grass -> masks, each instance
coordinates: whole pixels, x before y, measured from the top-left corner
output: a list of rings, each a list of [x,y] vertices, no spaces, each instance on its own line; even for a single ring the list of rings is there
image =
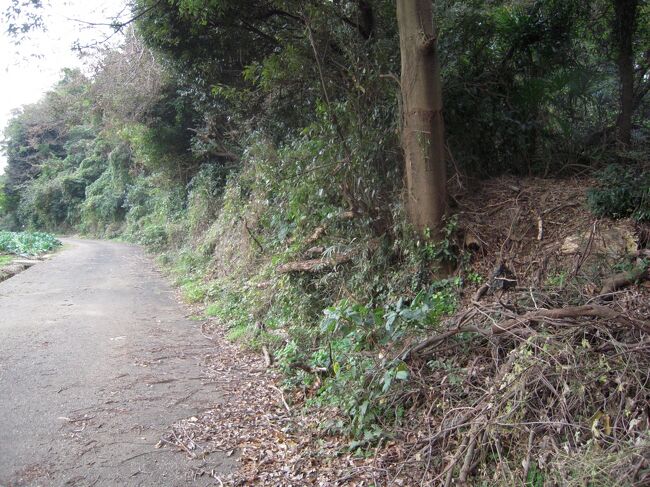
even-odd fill
[[[3,266],[11,263],[14,257],[10,255],[0,255],[0,266]]]
[[[206,290],[205,286],[200,279],[189,279],[181,285],[181,289],[184,299],[190,303],[198,303],[204,301],[206,294]]]
[[[229,330],[227,336],[228,340],[235,342],[240,340],[247,335],[248,329],[246,325],[241,324],[234,327]]]

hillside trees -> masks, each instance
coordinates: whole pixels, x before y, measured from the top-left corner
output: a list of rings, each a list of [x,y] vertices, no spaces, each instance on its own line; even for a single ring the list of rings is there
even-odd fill
[[[333,168],[339,188],[339,204],[374,221],[379,233],[385,226],[378,222],[387,214],[376,197],[389,188],[399,188],[399,180],[387,184],[368,172],[378,160],[358,145],[362,139],[358,133],[370,122],[374,134],[386,134],[386,127],[373,124],[380,111],[396,113],[397,107],[381,76],[397,71],[397,51],[387,43],[396,41],[397,20],[389,2],[343,1],[330,4],[318,2],[270,2],[249,1],[245,10],[238,4],[226,1],[211,4],[186,0],[177,4],[164,3],[139,23],[141,31],[151,45],[164,51],[176,68],[192,75],[195,80],[185,79],[205,105],[206,98],[213,100],[213,117],[223,117],[223,111],[234,111],[239,118],[239,130],[245,125],[267,134],[280,146],[291,139],[297,131],[309,126],[327,128],[339,148],[338,163]],[[432,79],[427,72],[437,64],[437,59],[427,54],[418,61],[412,56],[419,52],[419,28],[416,19],[403,24],[402,52],[414,54],[403,58],[402,76],[417,82],[419,86],[402,94],[405,124],[407,207],[411,223],[420,231],[438,228],[445,210],[445,171],[439,68]],[[403,172],[394,154],[383,164],[398,177]],[[430,99],[436,100],[432,118],[419,108]],[[436,129],[433,143],[421,140],[430,125]],[[394,135],[383,143],[383,151],[397,150]],[[200,133],[214,140],[223,139],[223,134],[206,134],[206,126]],[[242,108],[243,102],[256,110]],[[238,119],[229,115],[230,125]],[[432,25],[430,5],[428,22]],[[431,125],[426,118],[437,121]],[[429,2],[419,2],[420,8]],[[402,8],[411,4],[402,2]]]
[[[278,177],[301,180],[300,210],[291,202],[277,228],[298,228],[300,215],[352,211],[376,234],[392,233],[403,217],[394,212],[403,181],[407,187],[405,207],[416,229],[432,228],[444,212],[444,163],[437,164],[439,175],[428,179],[412,175],[409,151],[400,150],[400,128],[409,140],[409,106],[412,97],[399,95],[398,73],[409,74],[401,65],[396,3],[388,0],[317,2],[247,0],[243,2],[184,0],[179,2],[140,0],[134,4],[135,28],[127,32],[124,47],[105,51],[89,84],[84,125],[103,135],[102,161],[115,147],[125,143],[131,155],[118,178],[120,188],[133,176],[158,174],[157,185],[189,188],[194,175],[211,173],[221,180],[247,166],[250,146],[267,145],[269,162],[275,157],[277,187],[283,187]],[[608,140],[612,125],[630,118],[621,116],[615,36],[610,35],[616,14],[612,0],[590,3],[553,0],[494,2],[447,0],[431,3],[436,20],[441,86],[430,92],[445,99],[443,113],[438,99],[435,114],[444,113],[446,143],[455,174],[478,177],[502,173],[548,173],[577,160],[588,163],[592,157],[609,157],[610,149],[597,143]],[[633,109],[640,131],[648,108],[648,4],[638,1],[633,42]],[[41,162],[24,166],[17,160],[9,167],[8,206],[17,209],[15,188],[38,177]],[[46,160],[21,133],[27,127],[23,122],[6,141],[23,148],[22,163],[31,156]],[[445,143],[418,144],[445,159]],[[415,183],[435,198],[413,200]],[[420,212],[431,219],[419,221],[417,210],[433,205],[438,208]],[[428,132],[440,137],[442,125],[432,131],[419,131],[415,140]],[[62,146],[51,160],[64,158]],[[409,91],[409,83],[401,83],[401,90]]]
[[[7,210],[14,215],[16,225],[32,225],[43,228],[51,229],[63,224],[76,221],[78,205],[84,200],[84,185],[86,180],[91,180],[98,175],[92,170],[86,171],[82,164],[89,142],[97,136],[92,125],[92,116],[88,109],[90,105],[88,97],[89,80],[78,71],[66,70],[60,83],[38,103],[24,107],[9,124],[5,131],[5,150],[7,157],[5,192],[7,199]]]
[[[395,89],[390,79],[380,77],[385,73],[397,72],[395,9],[391,2],[270,2],[248,1],[244,9],[237,3],[225,1],[213,5],[203,2],[163,3],[138,24],[147,42],[164,55],[177,74],[183,92],[203,115],[203,122],[194,128],[193,150],[200,150],[204,160],[219,159],[231,167],[240,158],[247,138],[266,139],[279,149],[292,146],[324,144],[328,149],[304,159],[298,170],[311,174],[331,176],[331,183],[321,189],[327,202],[370,219],[380,232],[390,208],[379,203],[394,187],[379,175],[394,174],[397,182],[401,172],[395,161],[396,142],[395,125]]]
[[[141,38],[131,26],[125,33],[125,39],[123,45],[118,49],[104,48],[98,61],[95,65],[93,71],[92,93],[95,108],[102,111],[103,124],[118,123],[140,122],[146,119],[152,106],[162,99],[165,85],[169,78],[153,52],[145,46]]]
[[[4,190],[5,182],[5,178],[3,174],[1,177],[0,175],[0,218],[5,214],[6,210],[6,195]]]
[[[157,171],[163,175],[162,180],[188,183],[195,164],[189,151],[191,134],[187,130],[195,113],[190,106],[177,98],[174,82],[163,74],[162,67],[134,33],[130,32],[123,47],[118,50],[106,50],[91,79],[78,71],[66,70],[61,81],[38,103],[24,107],[11,122],[5,132],[5,151],[7,155],[6,184],[7,208],[13,221],[9,226],[54,229],[78,228],[87,231],[97,231],[110,225],[121,225],[128,214],[128,196],[135,179]]]

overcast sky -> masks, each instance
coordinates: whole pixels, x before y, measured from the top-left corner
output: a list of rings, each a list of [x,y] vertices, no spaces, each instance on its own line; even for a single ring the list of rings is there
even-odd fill
[[[6,32],[7,26],[3,15],[12,0],[0,0],[0,134],[4,129],[11,116],[11,111],[23,105],[35,102],[60,79],[61,70],[66,67],[83,67],[91,63],[93,59],[80,59],[77,53],[72,50],[75,41],[88,45],[104,40],[111,32],[110,28],[90,26],[72,19],[77,19],[85,22],[104,23],[109,22],[111,18],[123,11],[126,0],[50,0],[44,2],[43,17],[46,28],[45,32],[35,32],[18,46],[14,45]],[[3,154],[0,153],[0,173],[6,162]],[[108,43],[119,43],[119,36],[114,36]],[[128,18],[128,12],[124,12],[124,18]]]

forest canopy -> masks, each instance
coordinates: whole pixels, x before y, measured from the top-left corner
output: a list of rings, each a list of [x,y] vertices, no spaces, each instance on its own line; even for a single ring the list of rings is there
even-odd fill
[[[329,204],[357,211],[377,222],[377,228],[392,224],[388,206],[402,186],[403,167],[400,145],[400,55],[394,1],[352,1],[316,2],[276,1],[217,2],[140,0],[133,5],[134,22],[122,27],[130,29],[124,47],[103,53],[92,77],[67,72],[58,86],[38,104],[28,107],[6,128],[5,147],[9,160],[6,189],[12,225],[79,226],[87,188],[101,176],[122,187],[134,171],[108,176],[108,147],[129,147],[139,177],[163,176],[168,184],[186,186],[203,169],[223,174],[242,167],[246,151],[260,142],[284,151],[299,144],[314,157],[302,159],[303,171],[335,176],[323,191]],[[649,52],[648,3],[633,1],[572,2],[545,1],[434,2],[441,67],[446,142],[445,157],[463,177],[478,178],[505,173],[547,175],[571,172],[578,165],[596,166],[621,160],[638,160],[648,131]],[[82,177],[75,176],[84,157],[63,163],[70,154],[63,146],[82,142],[99,162]],[[21,205],[32,205],[41,197],[49,198],[49,211],[37,218]],[[116,215],[104,215],[90,225],[111,223]],[[118,220],[127,217],[122,195]]]

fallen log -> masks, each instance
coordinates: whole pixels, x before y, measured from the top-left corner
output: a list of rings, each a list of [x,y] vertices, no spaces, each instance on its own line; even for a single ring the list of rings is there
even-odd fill
[[[407,361],[413,356],[423,353],[429,349],[458,334],[465,333],[472,333],[481,335],[487,338],[509,332],[528,324],[545,319],[561,319],[583,317],[597,317],[619,321],[623,317],[620,313],[606,306],[591,304],[580,306],[570,306],[562,308],[533,310],[522,315],[499,322],[486,329],[473,326],[456,326],[436,335],[431,336],[410,347],[398,357],[402,360]],[[460,324],[464,320],[458,320]]]
[[[321,255],[325,252],[326,248],[323,246],[315,246],[310,248],[303,253],[303,257],[306,258],[315,258]]]
[[[598,317],[615,320],[621,317],[620,313],[605,306],[590,304],[592,305],[574,306],[570,306],[562,308],[550,309],[540,309],[528,312],[520,316],[503,321],[492,325],[492,334],[496,335],[504,333],[526,324],[535,322],[543,318],[552,319],[561,319],[582,317],[587,316],[594,317]]]
[[[41,262],[40,260],[24,259],[18,259],[12,261],[12,264],[21,265],[25,266],[26,267],[30,267],[37,264]]]
[[[629,271],[617,274],[608,279],[605,280],[599,294],[604,295],[610,294],[615,291],[633,284],[636,282],[650,279],[650,270],[643,265],[640,265]]]
[[[365,250],[371,253],[375,251],[379,248],[381,241],[380,237],[368,241],[365,249],[361,248],[352,249],[344,253],[334,254],[329,257],[310,259],[286,263],[278,266],[276,269],[278,273],[295,273],[300,272],[315,273],[330,269],[333,269],[340,265],[351,262],[355,256],[359,255]],[[309,250],[321,250],[315,247]]]
[[[314,243],[319,240],[321,236],[325,234],[327,228],[327,224],[324,224],[317,227],[314,231],[311,236],[307,238],[304,242],[305,245],[310,245]],[[338,219],[345,221],[346,220],[351,220],[355,218],[355,213],[352,211],[344,211],[338,215]]]
[[[320,225],[316,228],[310,237],[307,238],[304,243],[307,245],[310,245],[316,242],[325,232],[325,226]]]

